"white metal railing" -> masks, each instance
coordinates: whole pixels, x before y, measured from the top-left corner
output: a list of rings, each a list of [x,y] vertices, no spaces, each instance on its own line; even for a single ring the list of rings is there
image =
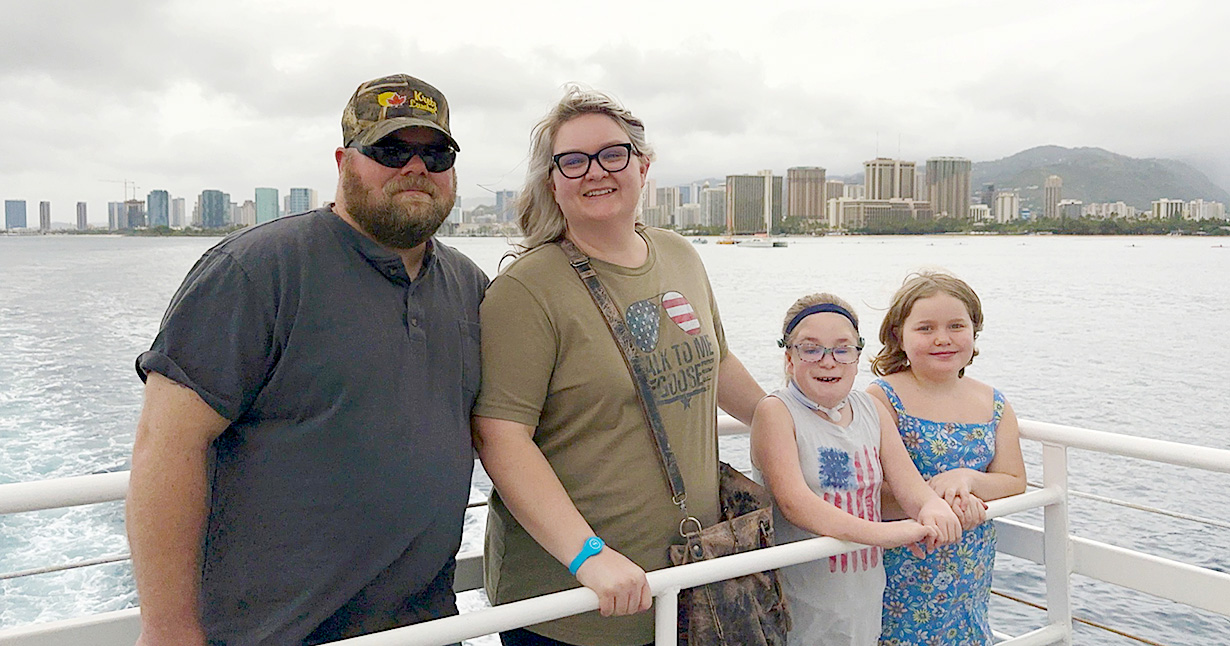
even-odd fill
[[[1230,474],[1230,451],[1128,436],[1021,419],[1021,437],[1042,443],[1043,487],[989,504],[988,517],[997,519],[1000,551],[1041,563],[1045,569],[1048,625],[1001,643],[1016,646],[1071,643],[1072,618],[1069,579],[1074,572],[1230,617],[1230,574],[1178,562],[1069,535],[1067,508],[1068,448],[1094,451]],[[597,597],[591,590],[580,588],[339,642],[351,646],[435,646],[597,609]],[[647,574],[655,599],[656,644],[675,645],[675,619],[678,591],[696,585],[838,554],[863,547],[855,543],[819,538],[653,572]],[[0,485],[0,514],[58,508],[124,499],[128,474],[121,472],[39,482]],[[139,630],[139,608],[0,631],[0,646],[56,646],[74,644],[131,644]],[[457,591],[481,588],[481,553],[458,555]],[[1043,507],[1045,530],[1006,519],[1002,516]],[[746,433],[746,427],[725,417],[719,427],[723,434]]]

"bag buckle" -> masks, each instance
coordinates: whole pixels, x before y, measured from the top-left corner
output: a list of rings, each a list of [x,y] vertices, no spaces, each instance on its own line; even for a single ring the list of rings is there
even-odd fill
[[[679,526],[679,532],[682,537],[687,538],[700,534],[703,528],[703,527],[697,518],[689,516],[682,520]],[[695,527],[694,531],[689,532],[687,529],[690,524]]]

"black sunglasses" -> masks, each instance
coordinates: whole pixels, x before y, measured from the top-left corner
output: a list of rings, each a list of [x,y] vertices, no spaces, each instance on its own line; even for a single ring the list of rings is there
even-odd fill
[[[446,144],[412,144],[395,138],[382,140],[370,146],[352,146],[360,153],[386,167],[401,169],[416,156],[420,158],[429,172],[438,173],[446,171],[454,166],[457,152]]]

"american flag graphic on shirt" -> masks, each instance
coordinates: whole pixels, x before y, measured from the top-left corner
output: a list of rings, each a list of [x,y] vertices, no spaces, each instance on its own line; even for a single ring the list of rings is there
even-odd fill
[[[881,521],[879,504],[880,492],[883,475],[877,447],[865,446],[852,454],[840,449],[826,447],[820,448],[818,457],[819,481],[824,490],[823,499],[838,508],[857,517],[875,522]],[[857,551],[830,557],[830,572],[845,572],[865,570],[878,566],[883,549],[876,547],[869,547]]]
[[[674,323],[689,335],[694,335],[700,332],[701,325],[691,305],[685,297],[678,292],[670,291],[663,295],[662,305]]]
[[[659,297],[635,302],[628,307],[625,313],[625,319],[639,349],[643,352],[651,352],[656,348],[659,337],[659,322],[660,314],[658,309]]]

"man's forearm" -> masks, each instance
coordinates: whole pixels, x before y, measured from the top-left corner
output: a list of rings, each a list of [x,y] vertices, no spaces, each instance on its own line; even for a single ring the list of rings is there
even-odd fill
[[[201,560],[200,550],[207,512],[204,455],[198,460],[183,454],[176,456],[138,445],[135,449],[126,508],[127,528],[142,615],[142,645],[205,643],[199,611]]]
[[[127,529],[141,608],[142,634],[138,646],[204,646],[204,637],[200,616],[201,546],[208,513],[207,461],[212,441],[229,425],[192,391],[153,372],[147,380],[145,403],[136,433],[126,508]]]

